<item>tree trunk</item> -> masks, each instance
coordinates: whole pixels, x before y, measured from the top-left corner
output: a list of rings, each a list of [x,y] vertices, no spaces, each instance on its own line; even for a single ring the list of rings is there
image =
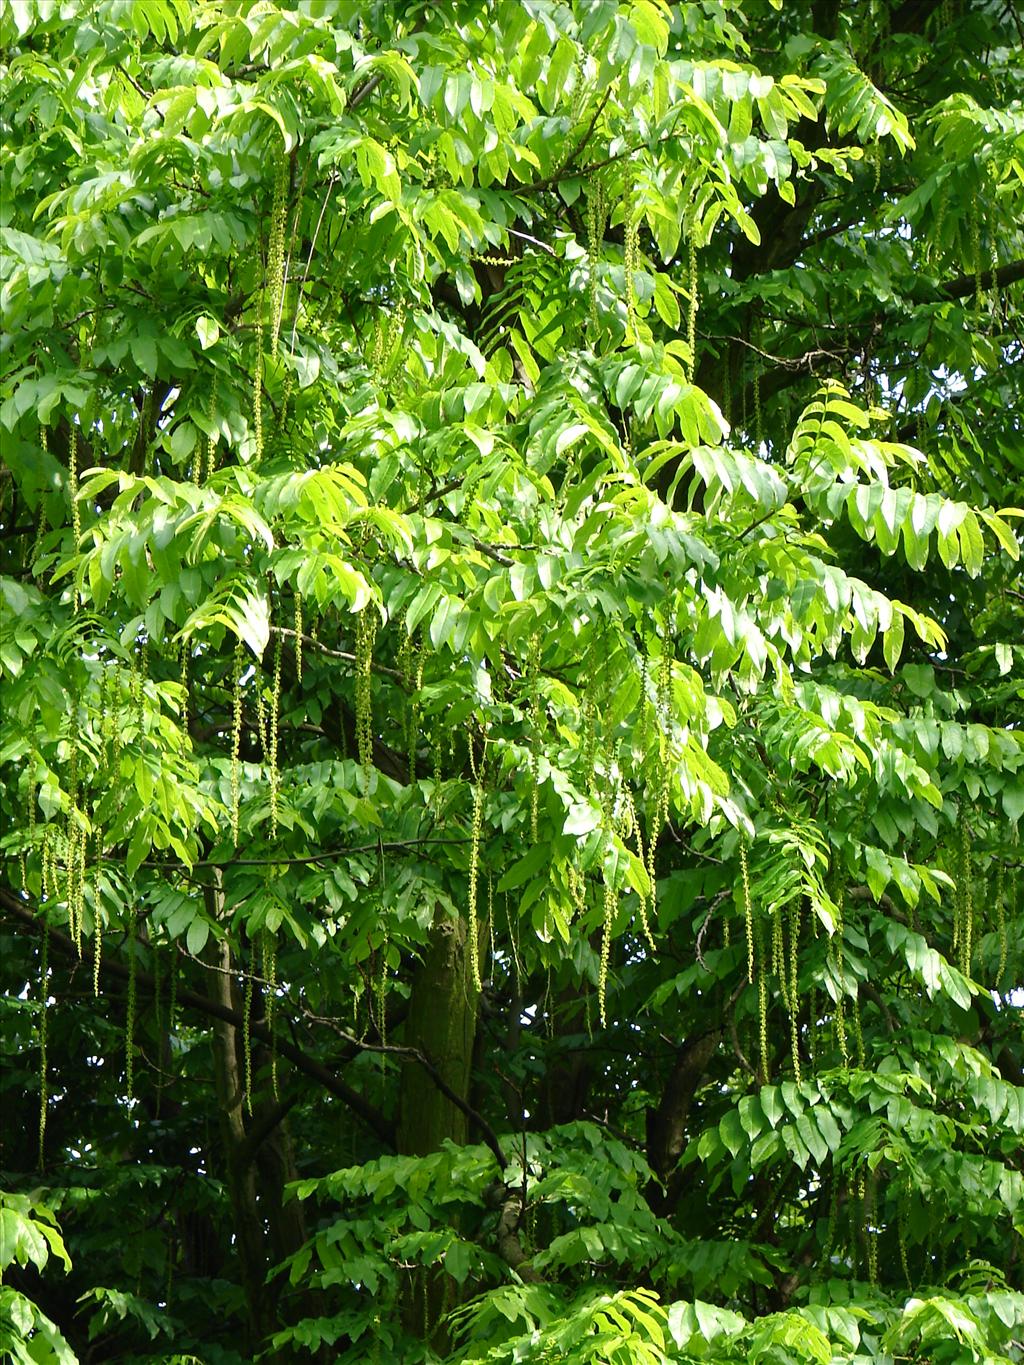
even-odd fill
[[[464,1099],[468,1097],[477,1020],[478,997],[470,969],[466,923],[437,910],[425,959],[414,977],[405,1029],[405,1042],[426,1055],[450,1089]],[[399,1152],[423,1157],[439,1150],[445,1138],[464,1146],[468,1138],[468,1117],[439,1090],[425,1068],[411,1059],[403,1064],[398,1132]],[[446,1333],[436,1325],[453,1303],[457,1287],[442,1268],[425,1267],[409,1272],[403,1294],[402,1315],[407,1329],[428,1340],[435,1349],[445,1354],[449,1346]]]
[[[721,1029],[716,1029],[700,1037],[685,1041],[678,1049],[672,1069],[657,1108],[648,1110],[646,1116],[648,1162],[659,1181],[650,1182],[646,1192],[649,1203],[659,1216],[670,1216],[683,1192],[684,1180],[677,1164],[687,1142],[687,1124],[695,1094],[720,1043]]]
[[[251,1338],[248,1345],[256,1349],[274,1326],[270,1302],[265,1289],[267,1266],[262,1219],[257,1204],[255,1173],[250,1145],[247,1140],[243,1110],[243,1083],[239,1061],[237,1027],[226,1019],[215,1018],[213,1024],[213,1050],[214,1072],[224,1147],[227,1181],[233,1212],[235,1239],[243,1288],[246,1297]],[[229,942],[225,939],[214,947],[216,969],[211,974],[213,999],[228,1009],[235,1009],[232,996],[231,953]],[[207,906],[212,918],[217,918],[224,899],[219,889],[209,888],[206,895]]]
[[[449,1087],[464,1100],[468,1095],[479,999],[470,972],[466,924],[437,911],[426,956],[414,978],[405,1028],[405,1042],[427,1055]],[[427,1071],[412,1059],[403,1064],[398,1135],[399,1152],[422,1156],[438,1151],[445,1137],[462,1146],[468,1139],[468,1117],[439,1091]]]

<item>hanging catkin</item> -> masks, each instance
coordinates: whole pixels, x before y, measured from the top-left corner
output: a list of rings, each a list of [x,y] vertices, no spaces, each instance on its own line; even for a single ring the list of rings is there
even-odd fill
[[[689,294],[687,324],[687,342],[690,359],[690,382],[695,382],[697,367],[697,320],[699,305],[699,280],[697,264],[697,250],[693,226],[691,225],[688,241],[688,280]]]
[[[233,846],[238,847],[239,835],[241,780],[241,762],[240,753],[243,715],[243,695],[241,682],[242,672],[242,646],[240,641],[236,641],[233,655],[232,674],[232,720],[231,743],[230,798],[230,824]]]
[[[1005,866],[1001,860],[998,865],[995,893],[995,901],[998,948],[998,959],[994,982],[994,988],[998,993],[1006,970],[1008,950],[1005,897]]]
[[[657,902],[656,877],[656,853],[659,837],[668,817],[671,792],[672,745],[671,733],[672,719],[673,657],[667,635],[663,640],[657,680],[657,709],[660,722],[658,744],[659,752],[647,844],[647,868],[650,885],[651,911],[655,910]]]
[[[264,440],[262,403],[264,363],[263,347],[264,343],[264,323],[263,318],[264,294],[261,289],[257,294],[254,336],[254,348],[255,352],[253,371],[252,416],[253,462],[258,463],[262,457]]]
[[[632,833],[636,844],[636,857],[641,867],[647,867],[646,854],[642,831],[633,796],[627,786],[623,788],[623,799],[625,820],[624,837]],[[643,936],[652,952],[657,951],[652,935],[648,910],[650,898],[646,891],[637,891],[638,903],[638,912]]]
[[[760,385],[761,377],[761,370],[759,362],[755,362],[753,378],[754,435],[756,448],[760,451],[763,441],[763,422]]]
[[[859,1002],[859,989],[855,987],[852,1002],[850,1021],[855,1045],[858,1069],[864,1069],[866,1061],[866,1056]]]
[[[741,838],[739,846],[739,855],[741,878],[741,892],[745,923],[748,969],[748,979],[752,986],[756,981],[756,958],[752,903],[749,874],[748,849],[746,841]]]
[[[975,911],[972,851],[972,839],[968,824],[964,820],[961,830],[961,862],[963,882],[962,936],[961,941],[960,970],[967,975],[971,975],[974,937],[974,915]]]
[[[972,946],[973,895],[972,888],[972,839],[965,812],[962,806],[958,818],[958,838],[953,915],[952,950],[962,971],[969,972]]]
[[[874,1181],[867,1182],[861,1175],[861,1190],[864,1197],[864,1233],[866,1245],[867,1270],[869,1283],[873,1286],[878,1285],[878,1235],[875,1223],[875,1188]]]
[[[168,1019],[167,1028],[170,1041],[174,1034],[176,1025],[178,962],[178,951],[176,942],[171,939],[170,946],[169,987],[168,998]],[[173,1048],[171,1054],[173,1059]]]
[[[906,1285],[908,1290],[914,1288],[909,1266],[907,1242],[907,1227],[909,1215],[909,1198],[905,1192],[899,1199],[897,1219],[897,1233],[901,1267]]]
[[[271,837],[276,839],[278,824],[280,776],[278,759],[281,685],[282,640],[280,634],[276,634],[274,642],[274,649],[269,724],[269,743],[270,819]]]
[[[605,796],[602,803],[603,807],[602,867],[603,873],[602,918],[602,929],[598,983],[599,1016],[602,1028],[607,1026],[606,1005],[611,943],[617,899],[612,876],[608,869],[608,858],[613,838],[613,830],[610,798]]]
[[[380,969],[373,987],[377,1020],[378,1036],[382,1045],[388,1044],[387,1014],[388,965],[387,960],[389,945],[389,937],[385,930],[379,954]]]
[[[781,907],[777,906],[771,911],[771,946],[772,972],[778,981],[780,993],[785,1004],[787,1001],[787,987],[786,968],[783,938],[783,924]]]
[[[68,477],[74,547],[77,550],[81,537],[81,515],[78,495],[79,491],[78,472],[78,426],[72,419],[69,441],[68,462],[69,460]],[[76,593],[75,600],[76,610],[78,605],[78,598]]]
[[[478,896],[479,858],[482,827],[484,792],[483,763],[482,758],[476,770],[472,796],[470,859],[468,878],[467,912],[470,966],[472,982],[477,992],[482,990],[479,949]],[[471,741],[470,746],[471,757],[473,752]]]
[[[48,1097],[47,1064],[48,999],[49,963],[49,918],[44,909],[41,930],[40,973],[39,1041],[40,1100],[38,1123],[38,1168],[43,1169],[44,1161]]]
[[[372,683],[372,660],[377,627],[376,610],[372,604],[362,610],[357,617],[356,638],[356,691],[355,702],[357,753],[361,771],[364,795],[370,788],[373,758]]]
[[[253,693],[255,700],[256,722],[256,730],[264,765],[269,766],[269,749],[270,745],[267,718],[265,690],[265,681],[261,665],[257,664],[254,670],[253,687]]]
[[[975,305],[980,312],[984,305],[984,291],[982,271],[981,234],[981,215],[978,196],[974,195],[971,202],[970,223],[972,260],[975,288]]]
[[[635,209],[635,171],[631,164],[627,162],[624,173],[623,192],[624,286],[627,321],[626,344],[634,344],[637,339],[637,325],[635,279],[637,264],[638,232],[638,220]]]
[[[414,641],[412,648],[412,656],[415,663],[414,673],[411,682],[412,695],[409,707],[409,724],[407,740],[409,776],[410,785],[415,783],[421,712],[420,694],[422,689],[424,665],[424,653],[421,639],[417,645]]]
[[[262,936],[263,975],[265,982],[265,991],[264,1004],[266,1028],[270,1036],[271,1054],[271,1085],[274,1098],[278,1097],[276,1033],[276,1018],[275,1013],[277,978],[277,944],[274,932],[264,928]]]
[[[531,843],[536,845],[538,837],[539,807],[539,761],[542,744],[542,712],[539,682],[540,674],[541,644],[539,631],[531,637],[528,649],[526,673],[529,690],[530,740],[529,761],[529,816]]]
[[[137,983],[136,943],[137,937],[137,909],[133,901],[129,911],[128,939],[129,973],[125,1028],[125,1063],[126,1093],[129,1101],[133,1099],[134,1073],[134,1035],[136,1011]]]
[[[296,682],[301,685],[303,673],[303,601],[302,594],[296,591],[294,598],[294,649]]]
[[[145,638],[139,647],[137,657],[133,653],[134,683],[134,690],[133,695],[140,743],[142,742],[146,728],[145,682],[148,677],[149,657],[149,641]]]
[[[757,958],[759,970],[757,977],[759,1037],[759,1050],[761,1069],[761,1084],[767,1084],[770,1078],[768,1061],[769,1057],[767,1022],[767,972],[763,922],[759,922],[758,947]]]
[[[287,197],[290,166],[288,156],[283,147],[276,154],[274,165],[275,173],[272,202],[270,235],[268,247],[267,268],[271,325],[270,351],[272,358],[277,355],[283,308],[285,281],[285,261]]]
[[[799,1047],[799,1005],[798,982],[800,914],[800,902],[795,899],[791,902],[789,917],[789,978],[787,1000],[787,1007],[790,1025],[792,1061],[795,1081],[799,1085],[801,1081],[801,1065]]]
[[[250,970],[246,971],[243,1000],[242,1040],[243,1046],[244,1084],[244,1101],[246,1112],[251,1116],[253,1111],[252,1096],[252,1051],[251,1024],[253,993],[253,984],[252,963],[250,957]]]
[[[207,482],[211,479],[216,469],[217,455],[217,435],[216,428],[219,375],[215,370],[211,385],[207,407],[207,419],[211,430],[206,439],[206,463],[205,472],[200,471],[200,480]],[[262,357],[262,325],[261,321],[258,334]],[[254,390],[254,404],[257,398],[261,400],[261,393],[257,395]],[[260,446],[262,443],[262,426],[260,432]],[[259,363],[262,376],[262,358]],[[263,411],[260,406],[260,420]],[[197,455],[197,464],[201,457]]]
[[[517,995],[520,993],[523,973],[518,943],[518,936],[510,906],[509,895],[505,891],[504,896],[505,914],[513,965],[516,991]]]
[[[492,874],[488,871],[487,878],[487,909],[490,955],[490,959],[493,964],[497,956],[496,937],[496,930],[494,914],[494,887]]]
[[[67,779],[67,809],[64,831],[65,901],[67,908],[69,935],[75,942],[79,957],[81,956],[81,932],[76,923],[76,914],[78,899],[75,881],[77,869],[77,852],[75,841],[78,832],[77,815],[79,787],[79,695],[75,684],[72,688],[68,710],[68,739],[69,755]]]
[[[36,529],[31,551],[29,555],[28,563],[34,576],[38,576],[39,571],[35,567],[42,553],[44,539],[47,528],[46,499],[41,493],[39,498]],[[44,423],[39,429],[40,447],[45,457],[49,452],[47,427]]]
[[[599,326],[598,291],[600,259],[605,225],[605,210],[603,184],[599,178],[594,178],[591,183],[591,189],[587,199],[588,277],[589,325],[592,349],[596,348]]]
[[[95,904],[93,916],[93,991],[94,997],[98,998],[100,994],[103,936],[103,917],[99,906],[98,885],[95,891]]]

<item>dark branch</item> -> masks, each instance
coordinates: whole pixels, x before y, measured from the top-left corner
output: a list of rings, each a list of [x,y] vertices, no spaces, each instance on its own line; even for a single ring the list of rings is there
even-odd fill
[[[941,291],[946,298],[955,299],[967,296],[975,292],[979,285],[983,288],[992,288],[1001,289],[1024,279],[1024,260],[1018,260],[996,268],[960,276],[942,286]]]
[[[316,864],[358,853],[372,853],[398,851],[427,844],[440,845],[465,845],[472,841],[468,838],[426,837],[397,841],[378,841],[371,844],[352,846],[340,846],[323,850],[317,853],[300,856],[271,856],[256,858],[230,858],[227,862],[215,860],[197,860],[190,865],[181,861],[145,860],[140,866],[169,870],[190,869],[198,867],[278,866]],[[122,863],[124,858],[117,856],[105,856],[103,862]]]
[[[324,1024],[330,1028],[349,1045],[364,1051],[404,1058],[417,1062],[428,1074],[436,1087],[452,1104],[456,1106],[479,1131],[484,1142],[494,1155],[502,1172],[507,1168],[508,1162],[495,1132],[487,1120],[455,1092],[447,1083],[432,1060],[419,1048],[379,1043],[375,1044],[358,1039],[339,1026],[334,1020],[310,1014],[308,1018],[313,1022]]]
[[[374,1106],[327,1067],[279,1034],[275,1037],[264,1022],[253,1020],[250,1024],[250,1033],[268,1046],[276,1046],[277,1052],[302,1072],[345,1103],[392,1151],[395,1146],[393,1126]],[[179,988],[176,993],[177,1004],[232,1024],[239,1029],[245,1026],[244,1014],[187,988]],[[41,924],[38,912],[9,888],[0,886],[0,906],[11,916],[38,932]],[[69,958],[78,958],[75,942],[52,926],[49,932],[50,948]],[[104,957],[101,962],[101,976],[127,982],[130,970],[112,958]],[[137,969],[135,975],[136,988],[150,995],[156,995],[157,983],[152,975]]]

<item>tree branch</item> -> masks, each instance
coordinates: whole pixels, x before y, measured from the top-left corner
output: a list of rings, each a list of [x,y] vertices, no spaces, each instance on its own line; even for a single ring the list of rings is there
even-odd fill
[[[306,633],[301,633],[301,639],[304,646],[317,650],[323,654],[355,664],[357,660],[356,655],[350,652],[335,649]],[[403,674],[399,671],[371,660],[371,671],[387,676],[404,685],[406,680]],[[285,637],[295,638],[298,632],[288,627],[273,625],[270,631]]]
[[[507,1168],[508,1162],[495,1132],[487,1120],[455,1092],[447,1083],[432,1060],[420,1049],[414,1047],[381,1043],[374,1044],[363,1041],[350,1034],[332,1019],[311,1014],[306,1015],[311,1021],[325,1025],[352,1047],[368,1052],[401,1057],[415,1061],[427,1072],[436,1087],[452,1104],[456,1106],[479,1131],[485,1144],[493,1153],[502,1172]]]
[[[664,1191],[654,1184],[648,1191],[648,1199],[659,1213],[667,1213],[674,1205],[682,1191],[682,1181],[677,1167],[679,1158],[685,1146],[686,1125],[694,1097],[710,1062],[718,1049],[722,1032],[720,1026],[702,1036],[686,1040],[678,1049],[675,1061],[657,1108],[647,1110],[647,1156],[652,1170],[660,1181],[666,1182]]]
[[[268,1046],[276,1045],[277,1051],[299,1070],[345,1103],[393,1151],[395,1140],[393,1127],[380,1111],[327,1067],[304,1052],[287,1038],[279,1035],[274,1039],[265,1023],[252,1020],[249,1031]],[[179,1006],[192,1008],[212,1019],[219,1019],[240,1028],[245,1025],[242,1013],[187,988],[179,988],[175,994]],[[41,916],[9,887],[0,886],[0,907],[9,915],[38,931]],[[79,957],[74,942],[64,933],[52,927],[49,932],[50,948],[69,958]],[[102,976],[128,982],[129,970],[111,957],[103,957],[100,968]],[[136,969],[135,987],[155,996],[157,985],[152,975]]]
[[[395,1148],[393,1128],[378,1110],[321,1063],[281,1036],[272,1041],[270,1030],[263,1022],[252,1020],[249,1032],[269,1046],[274,1041],[279,1054],[343,1101],[359,1115],[388,1146]],[[474,1124],[504,1172],[508,1162],[497,1136],[489,1122],[450,1088],[431,1059],[419,1049],[396,1045],[367,1043],[354,1037],[329,1018],[318,1016],[307,1011],[305,1017],[328,1028],[349,1045],[359,1050],[403,1057],[415,1061],[424,1069],[440,1092]],[[218,1001],[180,987],[176,994],[177,1003],[238,1027],[244,1027],[243,1014]],[[38,930],[40,917],[8,887],[0,887],[0,906],[15,918]],[[72,940],[60,931],[50,927],[50,946],[66,957],[77,957],[77,950]],[[129,978],[129,970],[108,957],[101,960],[101,973],[125,981]],[[156,990],[156,981],[147,973],[137,970],[135,974],[136,987],[152,995]],[[267,1128],[268,1132],[285,1115],[281,1114]]]
[[[383,78],[383,74],[379,72],[370,77],[355,90],[348,103],[348,111],[353,111],[368,98],[380,84]]]
[[[995,288],[1000,289],[1024,279],[1024,259],[998,266],[994,271],[989,269],[962,275],[941,286],[941,294],[950,299],[956,299],[970,295],[979,287],[979,280],[982,288]]]
[[[467,837],[452,838],[425,836],[425,837],[399,841],[378,841],[371,844],[352,846],[341,846],[302,856],[271,856],[259,858],[232,858],[227,862],[212,860],[197,860],[190,865],[183,862],[153,859],[144,861],[140,866],[170,870],[203,867],[272,866],[306,865],[320,863],[357,853],[401,851],[408,848],[431,844],[438,845],[466,845],[472,841]],[[104,857],[102,861],[113,863],[123,863],[123,857]]]
[[[518,1233],[523,1211],[520,1193],[516,1191],[508,1195],[502,1203],[496,1236],[496,1243],[500,1255],[525,1283],[543,1283],[543,1278],[530,1262],[527,1252],[523,1249]]]

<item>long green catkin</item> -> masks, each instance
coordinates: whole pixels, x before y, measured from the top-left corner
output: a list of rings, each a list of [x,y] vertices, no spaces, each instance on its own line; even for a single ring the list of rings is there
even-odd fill
[[[42,936],[40,962],[39,1064],[40,1072],[40,1100],[38,1122],[38,1164],[41,1171],[44,1165],[48,1098],[47,1061],[49,951],[49,921],[44,911],[42,926]]]

